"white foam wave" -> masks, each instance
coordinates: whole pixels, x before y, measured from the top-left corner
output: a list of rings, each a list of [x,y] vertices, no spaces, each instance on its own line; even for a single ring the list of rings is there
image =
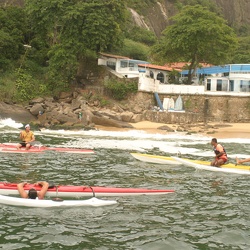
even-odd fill
[[[12,118],[7,118],[5,119],[1,119],[0,122],[0,128],[8,127],[15,128],[19,128],[23,127],[23,124],[22,123],[18,123],[11,119]]]
[[[204,157],[213,157],[214,155],[213,151],[206,146],[200,147],[200,145],[205,145],[210,143],[212,137],[196,134],[187,135],[186,133],[181,133],[177,132],[162,134],[151,134],[141,130],[117,131],[89,130],[90,131],[80,130],[76,131],[66,130],[53,130],[45,129],[41,131],[34,131],[37,136],[71,139],[62,146],[80,148],[101,149],[103,148],[108,149],[117,149],[121,150],[146,152],[148,151],[157,149],[159,151],[164,152],[168,155],[175,155],[179,153],[184,155],[187,154]],[[15,128],[19,128],[23,126],[23,124],[14,122],[11,118],[0,120],[0,128],[7,127],[5,132],[2,129],[0,133],[6,133],[6,131],[17,133],[17,130],[11,131],[10,127]],[[246,145],[250,144],[250,139],[230,138],[225,139],[220,139],[219,143],[237,143]],[[246,155],[237,155],[241,158],[246,158]],[[236,154],[228,157],[235,158]]]
[[[125,139],[121,140],[112,138],[107,139],[101,138],[79,138],[75,140],[65,143],[64,146],[71,147],[80,148],[84,148],[103,149],[101,148],[110,149],[115,149],[132,151],[136,151],[145,152],[149,150],[156,149],[156,148],[160,151],[164,152],[167,154],[172,154],[176,155],[178,153],[186,154],[201,153],[201,150],[195,148],[191,148],[179,147],[177,142],[172,142],[153,140],[149,140],[139,139],[135,140]]]
[[[178,140],[181,145],[194,145],[198,143],[201,144],[206,144],[210,142],[213,136],[205,136],[201,134],[187,134],[184,132],[172,132],[164,134],[154,133],[148,133],[142,130],[117,131],[90,130],[87,131],[83,130],[74,131],[68,130],[53,130],[45,129],[36,133],[44,135],[49,135],[55,137],[63,137],[68,138],[72,136],[81,137],[87,137],[89,136],[102,138],[100,137],[123,138],[138,138],[142,139],[165,140]],[[219,143],[239,143],[250,144],[250,139],[240,138],[227,138],[225,139],[219,139]]]

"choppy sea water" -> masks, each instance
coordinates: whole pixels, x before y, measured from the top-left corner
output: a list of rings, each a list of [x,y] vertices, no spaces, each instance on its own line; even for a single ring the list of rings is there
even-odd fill
[[[210,144],[211,137],[206,137],[199,135],[188,135],[176,133],[168,134],[148,134],[141,131],[116,132],[98,131],[57,131],[46,130],[35,131],[36,139],[45,145],[84,148],[90,148],[95,151],[95,155],[83,155],[64,153],[48,152],[41,154],[16,154],[0,153],[0,181],[15,182],[23,181],[34,182],[41,180],[53,181],[57,184],[126,187],[135,187],[169,189],[174,189],[176,193],[164,195],[152,196],[108,197],[119,202],[114,206],[94,208],[85,207],[42,209],[44,208],[28,208],[0,205],[0,217],[1,221],[0,236],[0,249],[93,249],[104,250],[113,249],[130,250],[213,249],[250,249],[250,188],[249,175],[229,174],[199,170],[181,165],[163,165],[141,162],[132,157],[129,153],[138,152],[170,156],[179,153],[188,157],[209,160],[214,156]],[[250,156],[250,139],[238,138],[231,138],[218,141],[225,147],[232,163],[236,155],[243,158]],[[0,120],[0,130],[1,142],[18,141],[18,135],[22,125],[10,119]]]

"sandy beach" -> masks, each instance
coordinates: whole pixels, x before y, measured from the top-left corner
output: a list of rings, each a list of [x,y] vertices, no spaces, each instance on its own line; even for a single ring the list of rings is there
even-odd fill
[[[246,138],[250,139],[250,123],[207,123],[205,130],[203,124],[197,124],[197,126],[193,126],[190,130],[193,133],[203,134],[205,136],[209,136],[214,137],[218,139],[229,138]],[[178,124],[174,124],[156,123],[147,121],[143,121],[141,122],[135,123],[131,123],[132,126],[137,130],[142,130],[148,133],[157,133],[162,134],[171,133],[164,130],[160,129],[160,127],[165,126],[167,126],[172,129],[175,130],[177,129],[179,125]],[[115,128],[100,126],[96,126],[97,129],[108,131],[127,131],[132,129],[124,128]]]

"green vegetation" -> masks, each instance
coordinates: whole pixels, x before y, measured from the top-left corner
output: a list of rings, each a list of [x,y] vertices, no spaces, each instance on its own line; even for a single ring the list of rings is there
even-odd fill
[[[206,8],[199,5],[193,6],[186,6],[175,16],[172,19],[174,23],[165,29],[159,43],[153,47],[153,51],[158,57],[163,59],[168,62],[172,62],[181,61],[190,62],[188,78],[188,84],[190,84],[196,68],[203,62],[218,65],[226,63],[230,61],[233,55],[233,53],[237,45],[237,39],[233,29],[228,26],[223,18],[222,18],[215,13],[210,11]]]
[[[134,40],[125,39],[124,42],[124,46],[117,51],[117,53],[121,54],[124,56],[138,60],[142,60],[146,61],[148,60],[148,56],[150,49],[150,47],[144,44],[138,42],[132,41]]]
[[[134,59],[152,62],[152,55],[157,56],[157,64],[161,58],[162,62],[191,61],[190,71],[198,66],[199,62],[206,62],[215,64],[230,63],[250,63],[250,26],[246,24],[242,25],[233,24],[238,37],[239,46],[236,50],[236,37],[232,29],[227,26],[225,20],[219,16],[220,10],[211,0],[169,0],[179,12],[171,21],[171,25],[167,27],[159,40],[153,32],[135,25],[132,21],[131,13],[127,7],[132,8],[142,15],[149,12],[158,2],[163,3],[163,1],[149,0],[110,0],[106,1],[100,0],[45,0],[41,1],[33,0],[25,0],[25,7],[12,6],[7,3],[0,7],[0,71],[1,75],[0,82],[0,101],[7,101],[24,103],[37,96],[43,96],[47,95],[56,96],[61,92],[71,88],[84,71],[99,70],[96,66],[97,52],[104,52],[127,56]],[[128,92],[137,91],[137,84],[125,84],[125,81],[112,81],[106,84],[106,89],[118,100],[125,98]],[[99,105],[108,105],[107,101],[98,96]],[[170,82],[175,83],[177,72],[172,72]]]
[[[233,63],[243,63],[241,64],[248,63],[249,65],[250,61],[250,36],[246,36],[244,37],[239,37],[238,40],[239,41],[239,45],[233,58]]]
[[[175,6],[180,10],[186,6],[192,6],[199,5],[203,7],[205,7],[209,9],[209,11],[219,14],[220,14],[220,10],[216,4],[210,0],[179,0],[174,1],[176,2]]]
[[[73,83],[82,64],[87,64],[86,59],[96,60],[96,53],[100,51],[109,51],[123,45],[126,11],[124,0],[111,0],[107,1],[97,0],[76,1],[46,0],[41,1],[31,0],[26,0],[24,8],[7,5],[0,7],[0,50],[1,54],[0,67],[12,88],[8,95],[4,94],[0,95],[1,101],[10,98],[19,102],[27,101],[37,95],[41,96],[46,94],[57,95],[60,91],[65,90]],[[6,90],[6,85],[2,84],[0,87],[0,91]]]
[[[113,98],[117,100],[121,100],[125,99],[128,95],[130,93],[134,93],[138,91],[137,81],[131,82],[127,82],[123,80],[110,79],[104,83],[104,85],[109,95]]]
[[[152,6],[158,1],[156,0],[127,0],[126,3],[127,1],[127,6],[129,6],[131,8],[135,9],[138,13],[143,14],[143,10],[150,6]]]
[[[144,29],[140,27],[134,26],[127,32],[126,37],[131,40],[150,46],[154,45],[156,43],[157,39],[156,35],[151,31]]]
[[[94,101],[98,101],[100,106],[101,107],[108,106],[110,104],[110,100],[109,100],[103,96],[99,94],[94,94],[94,96],[93,94],[89,100]]]
[[[125,8],[124,1],[118,0],[111,0],[107,1],[97,0],[78,1],[45,0],[41,1],[33,0],[26,0],[26,9],[29,15],[29,20],[36,25],[32,27],[34,34],[42,40],[47,42],[46,47],[48,48],[47,53],[49,63],[48,68],[48,76],[55,81],[65,81],[69,82],[73,80],[78,69],[80,59],[89,51],[98,52],[121,46],[123,38],[123,24],[125,21]]]

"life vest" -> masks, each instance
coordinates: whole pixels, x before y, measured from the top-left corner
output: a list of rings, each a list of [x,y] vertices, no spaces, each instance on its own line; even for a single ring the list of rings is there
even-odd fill
[[[217,147],[220,146],[221,146],[224,152],[225,153],[221,156],[226,156],[227,158],[227,154],[225,149],[221,144],[217,144],[217,146],[213,148],[214,152],[216,156],[220,153],[222,152],[218,150]]]

